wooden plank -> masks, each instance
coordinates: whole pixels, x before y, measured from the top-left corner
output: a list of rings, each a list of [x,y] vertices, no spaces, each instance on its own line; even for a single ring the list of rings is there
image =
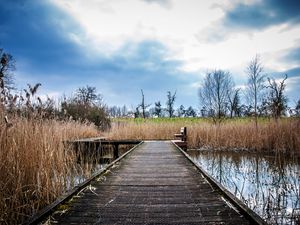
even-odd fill
[[[132,152],[116,166],[107,173],[96,180],[90,182],[90,186],[73,199],[64,212],[57,212],[51,215],[49,224],[242,224],[253,224],[250,220],[241,214],[236,208],[232,208],[204,177],[202,173],[185,158],[171,142],[163,141],[150,141],[142,144]]]
[[[119,162],[119,161],[127,156],[131,152],[141,144],[143,143],[141,141],[140,143],[118,158],[108,165],[106,166],[95,174],[89,179],[88,179],[84,182],[78,185],[68,192],[59,198],[48,206],[38,212],[26,221],[25,220],[24,225],[37,224],[38,224],[42,221],[48,216],[52,213],[55,212],[60,205],[64,204],[68,201],[72,199],[72,197],[73,197],[79,193],[93,181],[103,174],[109,169]]]
[[[212,185],[215,188],[220,191],[221,194],[232,204],[250,221],[254,224],[265,225],[267,224],[260,216],[253,211],[241,201],[237,198],[229,191],[212,177],[204,170],[197,164],[193,161],[191,157],[178,146],[176,142],[172,142],[181,152],[201,173]]]

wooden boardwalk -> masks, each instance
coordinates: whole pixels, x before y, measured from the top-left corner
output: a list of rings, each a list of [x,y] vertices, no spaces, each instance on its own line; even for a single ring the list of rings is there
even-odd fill
[[[61,208],[66,210],[63,212],[57,212],[51,215],[50,224],[236,224],[240,225],[247,224],[252,224],[235,209],[226,202],[219,192],[212,187],[193,164],[169,141],[145,142],[129,154],[101,177],[94,181],[83,191],[72,199],[66,206]]]

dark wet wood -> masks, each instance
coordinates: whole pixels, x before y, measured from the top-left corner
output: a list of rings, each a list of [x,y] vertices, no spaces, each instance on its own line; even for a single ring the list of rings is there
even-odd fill
[[[76,196],[64,208],[66,212],[57,212],[51,216],[51,224],[241,224],[252,224],[247,219],[225,202],[219,192],[214,189],[206,180],[195,166],[193,166],[171,142],[156,141],[154,142],[146,142],[141,145],[107,172],[105,175],[92,182],[90,186]]]
[[[79,160],[90,157],[91,158],[96,157],[103,156],[103,146],[112,146],[113,148],[113,158],[115,159],[119,157],[119,146],[122,145],[135,145],[140,143],[142,141],[138,140],[110,140],[104,138],[104,137],[101,137],[97,138],[89,138],[76,140],[72,141],[68,141],[67,143],[72,145],[75,150]]]
[[[68,143],[74,143],[87,144],[91,144],[98,143],[104,145],[111,145],[115,144],[122,145],[128,145],[137,144],[141,142],[140,140],[111,140],[104,138],[88,138],[86,139],[81,139],[72,141],[68,141]]]

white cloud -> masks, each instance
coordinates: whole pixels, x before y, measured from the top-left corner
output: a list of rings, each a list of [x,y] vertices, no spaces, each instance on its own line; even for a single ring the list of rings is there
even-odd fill
[[[295,77],[291,77],[286,80],[286,91],[289,92],[293,91],[296,87],[299,88],[300,86],[300,73],[299,76]],[[279,80],[279,81],[283,81],[281,80],[283,79]],[[300,96],[299,97],[300,99]]]
[[[285,70],[289,68],[290,64],[279,59],[282,49],[292,48],[300,37],[300,26],[287,29],[287,24],[271,27],[262,31],[240,31],[222,27],[220,21],[224,15],[225,11],[241,1],[231,1],[227,0],[219,1],[203,1],[195,0],[183,1],[179,0],[167,1],[154,1],[161,4],[150,4],[146,1],[136,0],[109,1],[97,0],[49,0],[70,15],[81,25],[85,32],[85,37],[71,34],[72,40],[80,45],[84,44],[92,51],[98,50],[107,55],[111,54],[127,42],[138,42],[147,39],[157,40],[163,43],[169,50],[169,58],[183,61],[182,71],[202,71],[217,68],[234,71],[240,71],[241,75],[245,77],[243,69],[255,54],[260,53],[265,66],[274,70]],[[211,42],[206,39],[216,38],[219,42]],[[248,0],[249,4],[259,0]],[[169,5],[170,7],[161,7],[162,4]]]
[[[144,0],[145,2],[152,3],[156,3],[166,8],[171,8],[172,6],[171,1],[169,0]]]
[[[90,44],[99,49],[105,51],[113,51],[117,49],[129,40],[132,42],[138,42],[147,39],[154,39],[163,42],[166,46],[170,48],[171,52],[178,52],[187,45],[193,45],[195,42],[194,34],[203,26],[207,26],[213,21],[220,17],[220,10],[211,7],[214,1],[209,2],[202,2],[195,0],[190,0],[190,5],[183,1],[175,1],[171,2],[173,8],[167,9],[161,7],[157,4],[150,4],[145,1],[137,0],[109,1],[60,0],[50,0],[56,5],[62,9],[75,19],[82,27],[85,31]]]
[[[300,100],[299,90],[300,88],[300,73],[298,77],[291,77],[286,80],[286,90],[285,90],[288,97],[289,103],[292,104],[296,104],[297,101]]]

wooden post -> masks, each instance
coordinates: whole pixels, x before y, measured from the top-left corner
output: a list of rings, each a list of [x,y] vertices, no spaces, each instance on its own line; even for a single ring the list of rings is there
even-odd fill
[[[187,150],[187,127],[181,127],[180,132],[179,134],[175,134],[174,136],[178,138],[180,138],[180,140],[175,140],[174,143],[185,151]]]
[[[99,154],[100,158],[102,158],[104,154],[103,151],[103,146],[101,142],[100,140],[100,142],[96,142],[96,147],[97,151]]]
[[[186,142],[187,140],[187,127],[183,127],[182,134],[182,141]]]
[[[115,159],[119,158],[119,154],[118,149],[119,144],[118,143],[114,143],[113,146],[113,155],[114,159]]]

